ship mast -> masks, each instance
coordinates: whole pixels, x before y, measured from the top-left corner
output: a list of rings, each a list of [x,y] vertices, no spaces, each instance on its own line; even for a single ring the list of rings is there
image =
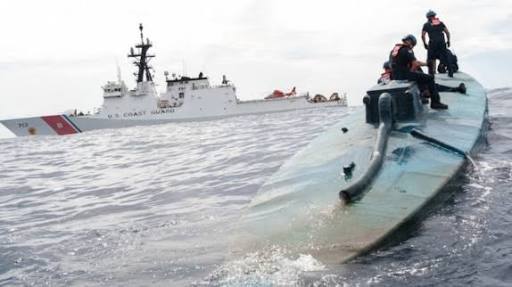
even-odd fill
[[[134,51],[134,47],[130,48],[130,54],[128,54],[128,58],[135,58],[135,61],[132,63],[138,68],[138,72],[133,74],[137,76],[137,83],[144,82],[144,74],[146,77],[146,81],[152,82],[152,75],[150,71],[153,68],[148,64],[151,58],[155,57],[155,55],[148,55],[147,52],[152,46],[151,42],[147,38],[145,43],[144,41],[143,34],[143,27],[142,22],[139,26],[141,40],[140,44],[134,46],[138,49],[136,53]]]

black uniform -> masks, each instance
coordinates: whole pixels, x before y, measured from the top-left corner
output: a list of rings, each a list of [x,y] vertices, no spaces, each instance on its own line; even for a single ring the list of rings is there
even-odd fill
[[[448,70],[449,75],[453,75],[453,69],[448,56],[446,43],[444,33],[446,27],[444,23],[440,21],[436,18],[428,20],[423,26],[422,31],[427,33],[429,38],[428,50],[427,55],[427,62],[432,62],[439,58],[442,63],[446,63]],[[433,65],[429,65],[429,74],[433,75],[435,72]]]
[[[431,99],[432,103],[440,103],[440,97],[433,76],[419,72],[415,72],[411,71],[412,64],[416,59],[413,51],[410,47],[403,45],[397,44],[391,53],[390,58],[392,69],[393,80],[405,80],[414,81],[420,86],[424,86],[428,87],[431,95]]]

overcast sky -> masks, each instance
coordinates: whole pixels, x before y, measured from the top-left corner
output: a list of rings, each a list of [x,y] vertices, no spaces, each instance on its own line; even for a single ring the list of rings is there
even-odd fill
[[[208,75],[213,83],[219,83],[224,73],[236,85],[239,99],[261,98],[274,89],[286,90],[296,85],[299,92],[305,92],[330,94],[335,91],[348,93],[350,104],[359,104],[367,88],[374,84],[390,49],[404,34],[413,33],[419,37],[427,9],[434,9],[452,32],[452,45],[459,58],[461,69],[474,75],[488,88],[512,86],[512,0],[437,0],[433,1],[411,0],[376,1],[362,0],[358,1],[320,0],[312,1],[270,0],[102,1],[16,0],[2,2],[0,72],[0,118],[6,118],[59,113],[76,107],[86,111],[102,104],[101,84],[116,78],[116,62],[121,67],[123,78],[131,88],[134,84],[133,69],[126,57],[130,47],[139,39],[138,23],[144,23],[146,37],[150,38],[154,45],[152,52],[158,56],[153,60],[160,91],[164,88],[164,70],[181,74],[196,75],[201,71]],[[425,58],[425,51],[420,44],[416,49],[417,58]]]

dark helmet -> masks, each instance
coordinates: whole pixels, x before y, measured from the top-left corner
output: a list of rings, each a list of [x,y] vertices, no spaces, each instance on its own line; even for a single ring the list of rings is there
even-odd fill
[[[428,18],[435,17],[436,15],[436,14],[433,10],[429,10],[426,14],[427,19]]]
[[[414,47],[417,43],[417,40],[415,36],[411,34],[406,35],[403,39],[402,37],[402,41],[407,41],[407,40],[411,41],[411,42],[413,45]]]
[[[389,61],[385,61],[387,62],[384,62],[383,67],[383,69],[387,70],[391,69],[391,66]]]

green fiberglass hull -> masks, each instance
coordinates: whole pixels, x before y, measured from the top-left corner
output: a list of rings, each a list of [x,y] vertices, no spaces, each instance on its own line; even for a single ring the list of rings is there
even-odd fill
[[[266,250],[277,247],[293,254],[310,254],[324,263],[342,263],[368,251],[394,236],[396,231],[422,210],[458,172],[467,160],[461,155],[411,136],[410,130],[415,129],[470,154],[484,133],[487,113],[487,101],[485,89],[472,77],[463,73],[456,73],[453,79],[440,74],[436,79],[437,83],[454,87],[463,82],[467,88],[467,94],[441,92],[442,101],[449,105],[449,109],[441,111],[432,110],[425,106],[424,111],[413,121],[396,123],[389,137],[382,167],[361,198],[353,203],[345,205],[339,200],[339,192],[364,173],[371,157],[376,138],[376,126],[365,122],[364,108],[358,108],[313,141],[284,164],[262,187],[249,206],[240,220],[233,247],[235,254]],[[355,167],[351,178],[346,178],[342,168],[353,162]],[[349,131],[343,132],[344,127]]]

